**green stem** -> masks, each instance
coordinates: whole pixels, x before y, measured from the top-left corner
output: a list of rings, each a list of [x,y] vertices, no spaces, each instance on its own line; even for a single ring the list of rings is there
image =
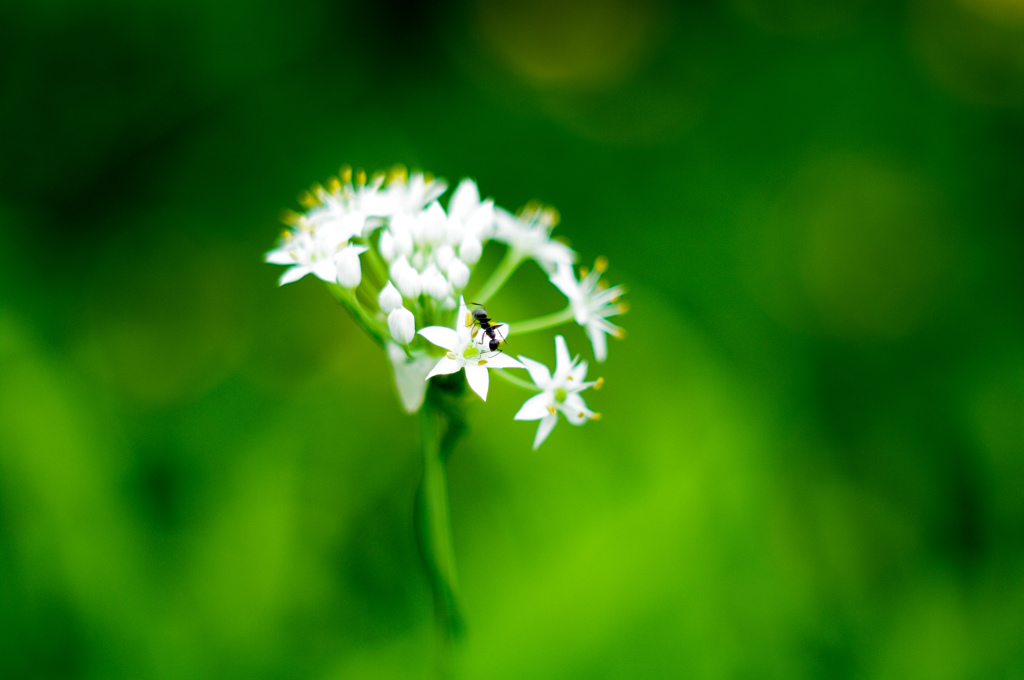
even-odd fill
[[[369,315],[355,297],[355,292],[344,288],[337,284],[327,284],[329,290],[334,298],[346,307],[357,324],[381,347],[385,346],[385,335],[383,329],[379,323]]]
[[[523,258],[520,253],[510,247],[506,252],[504,257],[483,287],[475,296],[473,301],[480,304],[484,304],[496,293],[497,293],[523,260]]]
[[[510,334],[513,330],[517,336],[526,333],[530,333],[562,325],[571,321],[574,319],[572,308],[569,306],[564,310],[544,316],[517,323],[509,323]]]
[[[503,369],[492,369],[491,374],[497,376],[513,385],[527,390],[533,392],[537,392],[541,390],[538,387],[532,383],[526,381],[514,376]]]
[[[446,471],[447,462],[457,441],[466,429],[461,413],[460,400],[451,397],[442,389],[431,385],[421,411],[422,444],[424,475],[417,499],[418,535],[433,593],[436,630],[438,637],[438,655],[437,678],[453,678],[455,644],[461,635],[463,624],[458,601],[458,584],[452,532]]]

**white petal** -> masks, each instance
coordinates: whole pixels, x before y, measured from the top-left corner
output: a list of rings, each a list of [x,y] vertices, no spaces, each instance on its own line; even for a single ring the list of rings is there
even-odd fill
[[[512,357],[502,352],[497,352],[485,357],[487,363],[484,365],[488,368],[526,368],[524,365]]]
[[[542,392],[529,398],[514,416],[514,420],[527,421],[534,420],[538,420],[550,415],[548,407],[552,405],[552,395],[547,392]]]
[[[541,444],[545,441],[557,422],[557,416],[555,415],[547,414],[549,415],[540,421],[533,445],[533,450],[537,450]]]
[[[481,241],[473,235],[468,235],[462,241],[459,247],[459,257],[467,264],[472,265],[476,263],[481,256],[483,247]]]
[[[470,275],[470,271],[467,265],[459,258],[453,257],[450,261],[447,270],[448,279],[453,287],[458,290],[465,288],[469,281]]]
[[[605,333],[596,326],[592,324],[587,326],[587,334],[592,342],[595,358],[599,363],[604,362],[607,356],[607,339]]]
[[[296,260],[291,251],[287,247],[283,247],[267,252],[265,255],[265,261],[272,264],[287,265],[294,264]]]
[[[546,389],[551,382],[551,375],[548,369],[544,364],[520,355],[519,359],[525,367],[529,373],[531,380],[539,387]]]
[[[378,248],[382,256],[386,261],[391,262],[396,256],[395,240],[390,230],[386,229],[381,232],[378,243]]]
[[[566,396],[565,402],[557,405],[558,410],[562,411],[569,421],[574,425],[580,425],[587,421],[593,412],[588,409],[584,401],[580,395],[576,393],[571,393]]]
[[[465,368],[466,378],[470,388],[480,396],[486,402],[489,380],[488,370],[483,366],[470,364],[467,364]]]
[[[327,259],[319,260],[312,265],[312,270],[315,275],[326,282],[333,283],[337,283],[337,268],[333,259]]]
[[[480,195],[477,186],[473,180],[467,178],[461,181],[449,200],[449,213],[464,218],[477,208],[480,202]]]
[[[559,375],[568,375],[572,362],[566,342],[563,336],[557,335],[555,339],[556,349],[556,364],[555,373]]]
[[[308,267],[301,265],[294,265],[283,273],[279,280],[279,285],[283,285],[300,279],[311,272]]]
[[[420,329],[418,333],[432,343],[450,351],[454,351],[459,343],[458,335],[455,330],[449,328],[438,326],[431,326]]]
[[[438,362],[430,371],[425,378],[428,379],[436,375],[445,375],[454,373],[461,369],[461,365],[456,361],[444,356]]]

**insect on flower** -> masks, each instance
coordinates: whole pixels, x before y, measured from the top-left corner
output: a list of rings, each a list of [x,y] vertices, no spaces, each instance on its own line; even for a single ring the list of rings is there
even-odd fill
[[[496,325],[492,324],[492,319],[488,316],[487,311],[485,306],[478,303],[473,302],[469,303],[478,306],[471,311],[473,325],[480,328],[489,341],[487,346],[491,352],[499,351],[499,347],[502,343],[506,342],[504,337],[498,332]],[[473,334],[475,337],[475,330]]]

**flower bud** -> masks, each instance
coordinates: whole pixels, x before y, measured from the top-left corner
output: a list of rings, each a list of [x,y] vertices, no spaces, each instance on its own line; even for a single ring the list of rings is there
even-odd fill
[[[358,255],[366,250],[366,246],[348,246],[339,251],[335,257],[335,261],[337,269],[337,278],[338,284],[345,288],[351,289],[357,287],[361,280],[361,269]]]
[[[393,261],[397,255],[396,250],[396,245],[394,237],[389,229],[383,229],[380,234],[378,244],[378,248],[382,257],[389,262]]]
[[[399,256],[392,264],[389,270],[390,277],[398,289],[405,298],[412,299],[418,298],[421,292],[421,275],[412,267],[404,256]]]
[[[461,290],[465,288],[469,281],[470,275],[470,270],[466,264],[459,258],[453,258],[447,269],[447,273],[448,279],[455,290]]]
[[[447,216],[440,204],[435,201],[428,206],[425,212],[421,216],[423,231],[423,238],[426,243],[435,244],[442,242],[445,236],[447,223]]]
[[[401,306],[390,312],[388,316],[388,325],[392,338],[401,345],[408,345],[415,336],[415,318],[413,313]]]
[[[422,292],[436,300],[441,301],[448,297],[450,290],[449,285],[447,280],[434,264],[430,264],[424,271],[421,278],[422,284]]]
[[[382,312],[389,314],[394,310],[401,307],[403,303],[401,294],[391,281],[388,281],[387,285],[383,288],[378,298],[379,306]]]
[[[443,244],[434,250],[434,259],[439,269],[443,271],[448,269],[449,265],[455,257],[454,249],[449,244]]]
[[[468,235],[463,240],[459,248],[459,256],[462,261],[469,265],[475,265],[479,260],[482,253],[482,244],[479,239],[472,235]]]

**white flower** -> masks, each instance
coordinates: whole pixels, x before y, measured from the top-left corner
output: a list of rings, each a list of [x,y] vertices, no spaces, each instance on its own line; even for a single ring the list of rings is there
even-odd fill
[[[469,281],[471,272],[468,266],[458,258],[453,258],[447,268],[447,277],[453,287],[457,290],[461,290],[465,288]]]
[[[564,338],[560,335],[555,338],[556,350],[556,365],[553,377],[545,365],[525,357],[518,357],[527,369],[530,376],[541,392],[527,400],[514,417],[515,420],[541,420],[532,446],[534,450],[538,449],[557,423],[559,410],[574,425],[580,425],[590,419],[598,419],[600,415],[589,410],[579,392],[587,388],[600,385],[601,381],[584,382],[588,364],[571,358]]]
[[[487,368],[525,368],[521,363],[499,351],[489,352],[486,346],[489,338],[476,327],[465,303],[461,297],[454,329],[438,326],[432,326],[420,329],[418,333],[434,344],[447,350],[447,354],[441,358],[425,378],[429,379],[435,375],[452,374],[464,368],[468,385],[485,401],[489,382]],[[507,337],[508,329],[507,324],[493,324],[500,337]]]
[[[401,306],[390,312],[387,317],[389,329],[392,337],[396,342],[402,345],[407,345],[411,342],[415,335],[415,318],[413,313]]]
[[[337,222],[326,223],[315,228],[304,216],[299,216],[294,226],[283,235],[281,246],[265,254],[266,261],[273,264],[292,265],[279,279],[280,286],[300,279],[310,273],[329,283],[337,283],[339,270],[338,257],[342,258],[346,267],[346,274],[351,274],[352,256],[355,255],[356,267],[358,267],[358,254],[364,251],[365,247],[348,245],[348,240],[353,235]]]
[[[479,191],[474,181],[465,178],[456,189],[448,203],[448,231],[447,238],[450,243],[458,243],[468,236],[483,242],[491,237],[494,229],[495,215],[493,200],[481,201]]]
[[[367,246],[363,246],[349,245],[339,251],[335,257],[337,282],[341,287],[352,289],[360,285],[361,278],[361,268],[359,259],[359,255],[369,249]]]
[[[319,185],[313,188],[313,194],[305,194],[301,199],[304,205],[309,208],[306,217],[315,227],[334,225],[353,236],[362,235],[373,227],[379,224],[379,220],[367,221],[370,217],[380,215],[383,206],[379,190],[384,180],[384,175],[375,176],[368,184],[364,171],[357,171],[355,185],[352,181],[353,174],[350,167],[342,169],[340,182],[336,177],[330,180],[326,189]]]
[[[505,243],[520,256],[534,259],[546,270],[551,271],[557,264],[570,264],[576,261],[576,253],[566,245],[550,238],[551,231],[557,224],[559,219],[557,211],[552,208],[543,208],[538,204],[529,204],[519,216],[515,216],[500,208],[495,210],[496,229],[494,238]]]
[[[621,285],[603,289],[599,283],[600,276],[607,268],[607,260],[602,257],[597,259],[593,272],[585,273],[582,281],[577,281],[573,268],[567,264],[560,264],[550,276],[550,280],[569,299],[575,321],[584,328],[592,344],[595,356],[598,362],[603,362],[607,355],[607,344],[606,333],[621,338],[625,332],[606,318],[624,313],[627,308],[625,303],[616,303],[625,290]]]
[[[393,215],[418,212],[441,195],[447,188],[447,183],[442,179],[436,179],[418,172],[407,178],[401,173],[388,183],[381,196],[386,205],[384,212],[388,215]]]
[[[391,265],[389,269],[389,274],[391,279],[404,297],[413,300],[419,297],[422,289],[420,275],[410,264],[404,255],[396,259]]]
[[[403,306],[402,296],[392,282],[388,281],[386,285],[381,291],[378,297],[378,301],[380,309],[384,314],[389,314],[396,309]]]

